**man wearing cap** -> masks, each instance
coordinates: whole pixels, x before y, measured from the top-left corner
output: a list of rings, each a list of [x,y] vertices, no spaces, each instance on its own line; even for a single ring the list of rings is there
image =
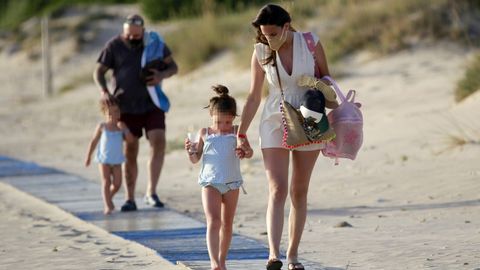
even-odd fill
[[[137,139],[133,142],[125,142],[125,149],[126,161],[124,166],[126,182],[126,203],[121,207],[121,211],[137,211],[134,195],[138,172],[137,159],[139,148],[139,139],[143,134],[143,129],[149,142],[151,153],[148,165],[149,178],[145,198],[146,203],[155,207],[164,207],[157,194],[156,190],[164,160],[165,148],[165,115],[169,107],[169,102],[161,87],[161,81],[177,73],[178,69],[169,49],[157,33],[145,31],[143,17],[135,14],[127,17],[123,24],[123,32],[107,42],[100,54],[94,74],[94,79],[101,92],[101,100],[108,103],[111,98],[115,97],[119,102],[121,113],[121,119]],[[113,72],[112,81],[112,89],[109,90],[105,75],[110,68]]]

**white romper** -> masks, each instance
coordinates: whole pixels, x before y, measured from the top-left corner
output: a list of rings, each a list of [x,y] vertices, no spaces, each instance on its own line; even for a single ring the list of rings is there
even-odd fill
[[[269,94],[265,101],[260,124],[260,145],[262,149],[267,148],[284,148],[282,145],[283,136],[282,117],[280,110],[281,94],[275,68],[270,62],[268,65],[263,65],[263,59],[267,58],[270,50],[267,45],[258,42],[255,46],[256,57],[265,73],[269,87]],[[307,90],[307,88],[297,86],[297,80],[302,75],[314,76],[314,71],[315,65],[313,57],[307,46],[306,42],[301,32],[293,32],[293,55],[292,74],[288,75],[284,68],[278,53],[276,59],[284,93],[285,100],[292,104],[295,108],[299,108],[303,99],[303,95]],[[325,144],[313,144],[293,149],[300,151],[307,151],[318,150],[324,148]],[[316,45],[319,40],[318,36],[312,33]]]

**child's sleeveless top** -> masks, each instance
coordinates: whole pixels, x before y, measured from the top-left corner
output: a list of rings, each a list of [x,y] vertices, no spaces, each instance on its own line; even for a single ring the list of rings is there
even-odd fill
[[[262,149],[267,148],[283,148],[282,143],[283,136],[282,117],[280,110],[281,94],[275,68],[271,63],[267,65],[263,65],[264,60],[268,57],[270,50],[267,45],[258,42],[255,46],[256,57],[260,65],[265,72],[265,76],[268,82],[269,88],[269,94],[265,101],[260,124],[260,145]],[[290,75],[286,72],[278,54],[276,56],[276,61],[278,64],[278,68],[286,101],[293,105],[295,108],[299,108],[305,93],[308,89],[297,85],[298,78],[302,75],[307,75],[314,76],[315,63],[301,32],[293,32],[293,53],[292,70]],[[322,149],[325,144],[314,144],[297,148],[296,151],[308,151]],[[315,45],[319,40],[318,36],[313,34]]]
[[[208,134],[208,128],[204,142],[202,160],[202,165],[199,176],[198,183],[226,183],[243,181],[240,170],[240,159],[236,156],[235,149],[237,144],[235,133],[223,135],[217,134]]]
[[[111,131],[107,130],[103,124],[102,126],[102,132],[99,144],[97,148],[96,161],[99,163],[113,165],[117,165],[121,164],[125,161],[125,157],[123,151],[123,131]]]

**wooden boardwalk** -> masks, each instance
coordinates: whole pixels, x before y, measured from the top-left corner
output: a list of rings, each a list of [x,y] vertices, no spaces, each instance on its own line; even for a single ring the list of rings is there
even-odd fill
[[[0,181],[10,184],[16,188],[46,201],[66,211],[111,233],[129,240],[134,241],[157,251],[158,254],[171,262],[187,269],[198,270],[209,270],[209,260],[205,238],[205,224],[168,208],[158,209],[144,205],[142,201],[137,199],[138,211],[125,213],[117,212],[109,216],[102,215],[103,203],[99,183],[89,181],[80,177],[62,172],[52,168],[47,168],[31,163],[0,156]],[[234,234],[228,258],[228,269],[234,270],[255,269],[265,269],[265,263],[268,256],[268,249],[266,245],[254,239],[242,235]],[[317,263],[303,261],[308,270],[335,270],[332,268],[323,268]],[[117,195],[114,204],[120,206],[123,202],[123,195]]]

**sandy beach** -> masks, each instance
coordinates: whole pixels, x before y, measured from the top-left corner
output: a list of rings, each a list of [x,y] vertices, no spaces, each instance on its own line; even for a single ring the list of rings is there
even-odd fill
[[[459,103],[454,102],[454,89],[474,51],[449,42],[418,46],[382,58],[363,52],[344,60],[340,65],[345,76],[337,80],[343,90],[355,89],[364,114],[364,143],[356,161],[343,160],[335,167],[332,160],[319,157],[310,183],[308,217],[300,250],[300,256],[324,266],[351,269],[480,269],[480,118],[480,92]],[[89,140],[100,117],[97,102],[100,94],[92,82],[48,99],[41,97],[41,62],[29,62],[21,53],[10,55],[4,53],[0,55],[0,80],[3,86],[0,101],[0,154],[38,163],[79,175],[93,181],[100,181],[96,166],[85,168],[83,162]],[[0,269],[101,269],[111,267],[113,260],[124,269],[153,269],[164,261],[151,250],[111,235],[56,208],[0,183]],[[164,87],[173,105],[167,116],[168,151],[158,190],[159,196],[169,207],[203,221],[200,188],[196,181],[199,165],[191,165],[181,144],[189,129],[203,127],[209,124],[208,112],[203,108],[212,94],[210,86],[219,83],[227,85],[242,107],[250,82],[250,71],[236,68],[232,54],[227,51],[192,73],[165,80]],[[241,161],[248,194],[241,195],[234,227],[235,232],[266,241],[265,217],[268,189],[258,142],[259,111],[248,132],[255,151],[253,159]],[[58,44],[59,53],[54,59],[55,87],[61,85],[77,74],[92,73],[100,48],[100,42],[64,63],[60,61],[63,44]],[[147,142],[143,137],[140,148],[137,199],[141,199],[146,186]],[[342,221],[348,222],[352,227],[335,227]],[[286,248],[287,236],[285,227],[282,247]]]
[[[4,183],[0,183],[0,213],[3,217],[0,226],[2,241],[0,248],[0,265],[2,269],[22,269],[26,268],[47,269],[159,269],[178,269],[173,266],[169,267],[170,263],[157,255],[155,251],[133,242],[122,239],[77,218],[51,205],[22,192]]]

